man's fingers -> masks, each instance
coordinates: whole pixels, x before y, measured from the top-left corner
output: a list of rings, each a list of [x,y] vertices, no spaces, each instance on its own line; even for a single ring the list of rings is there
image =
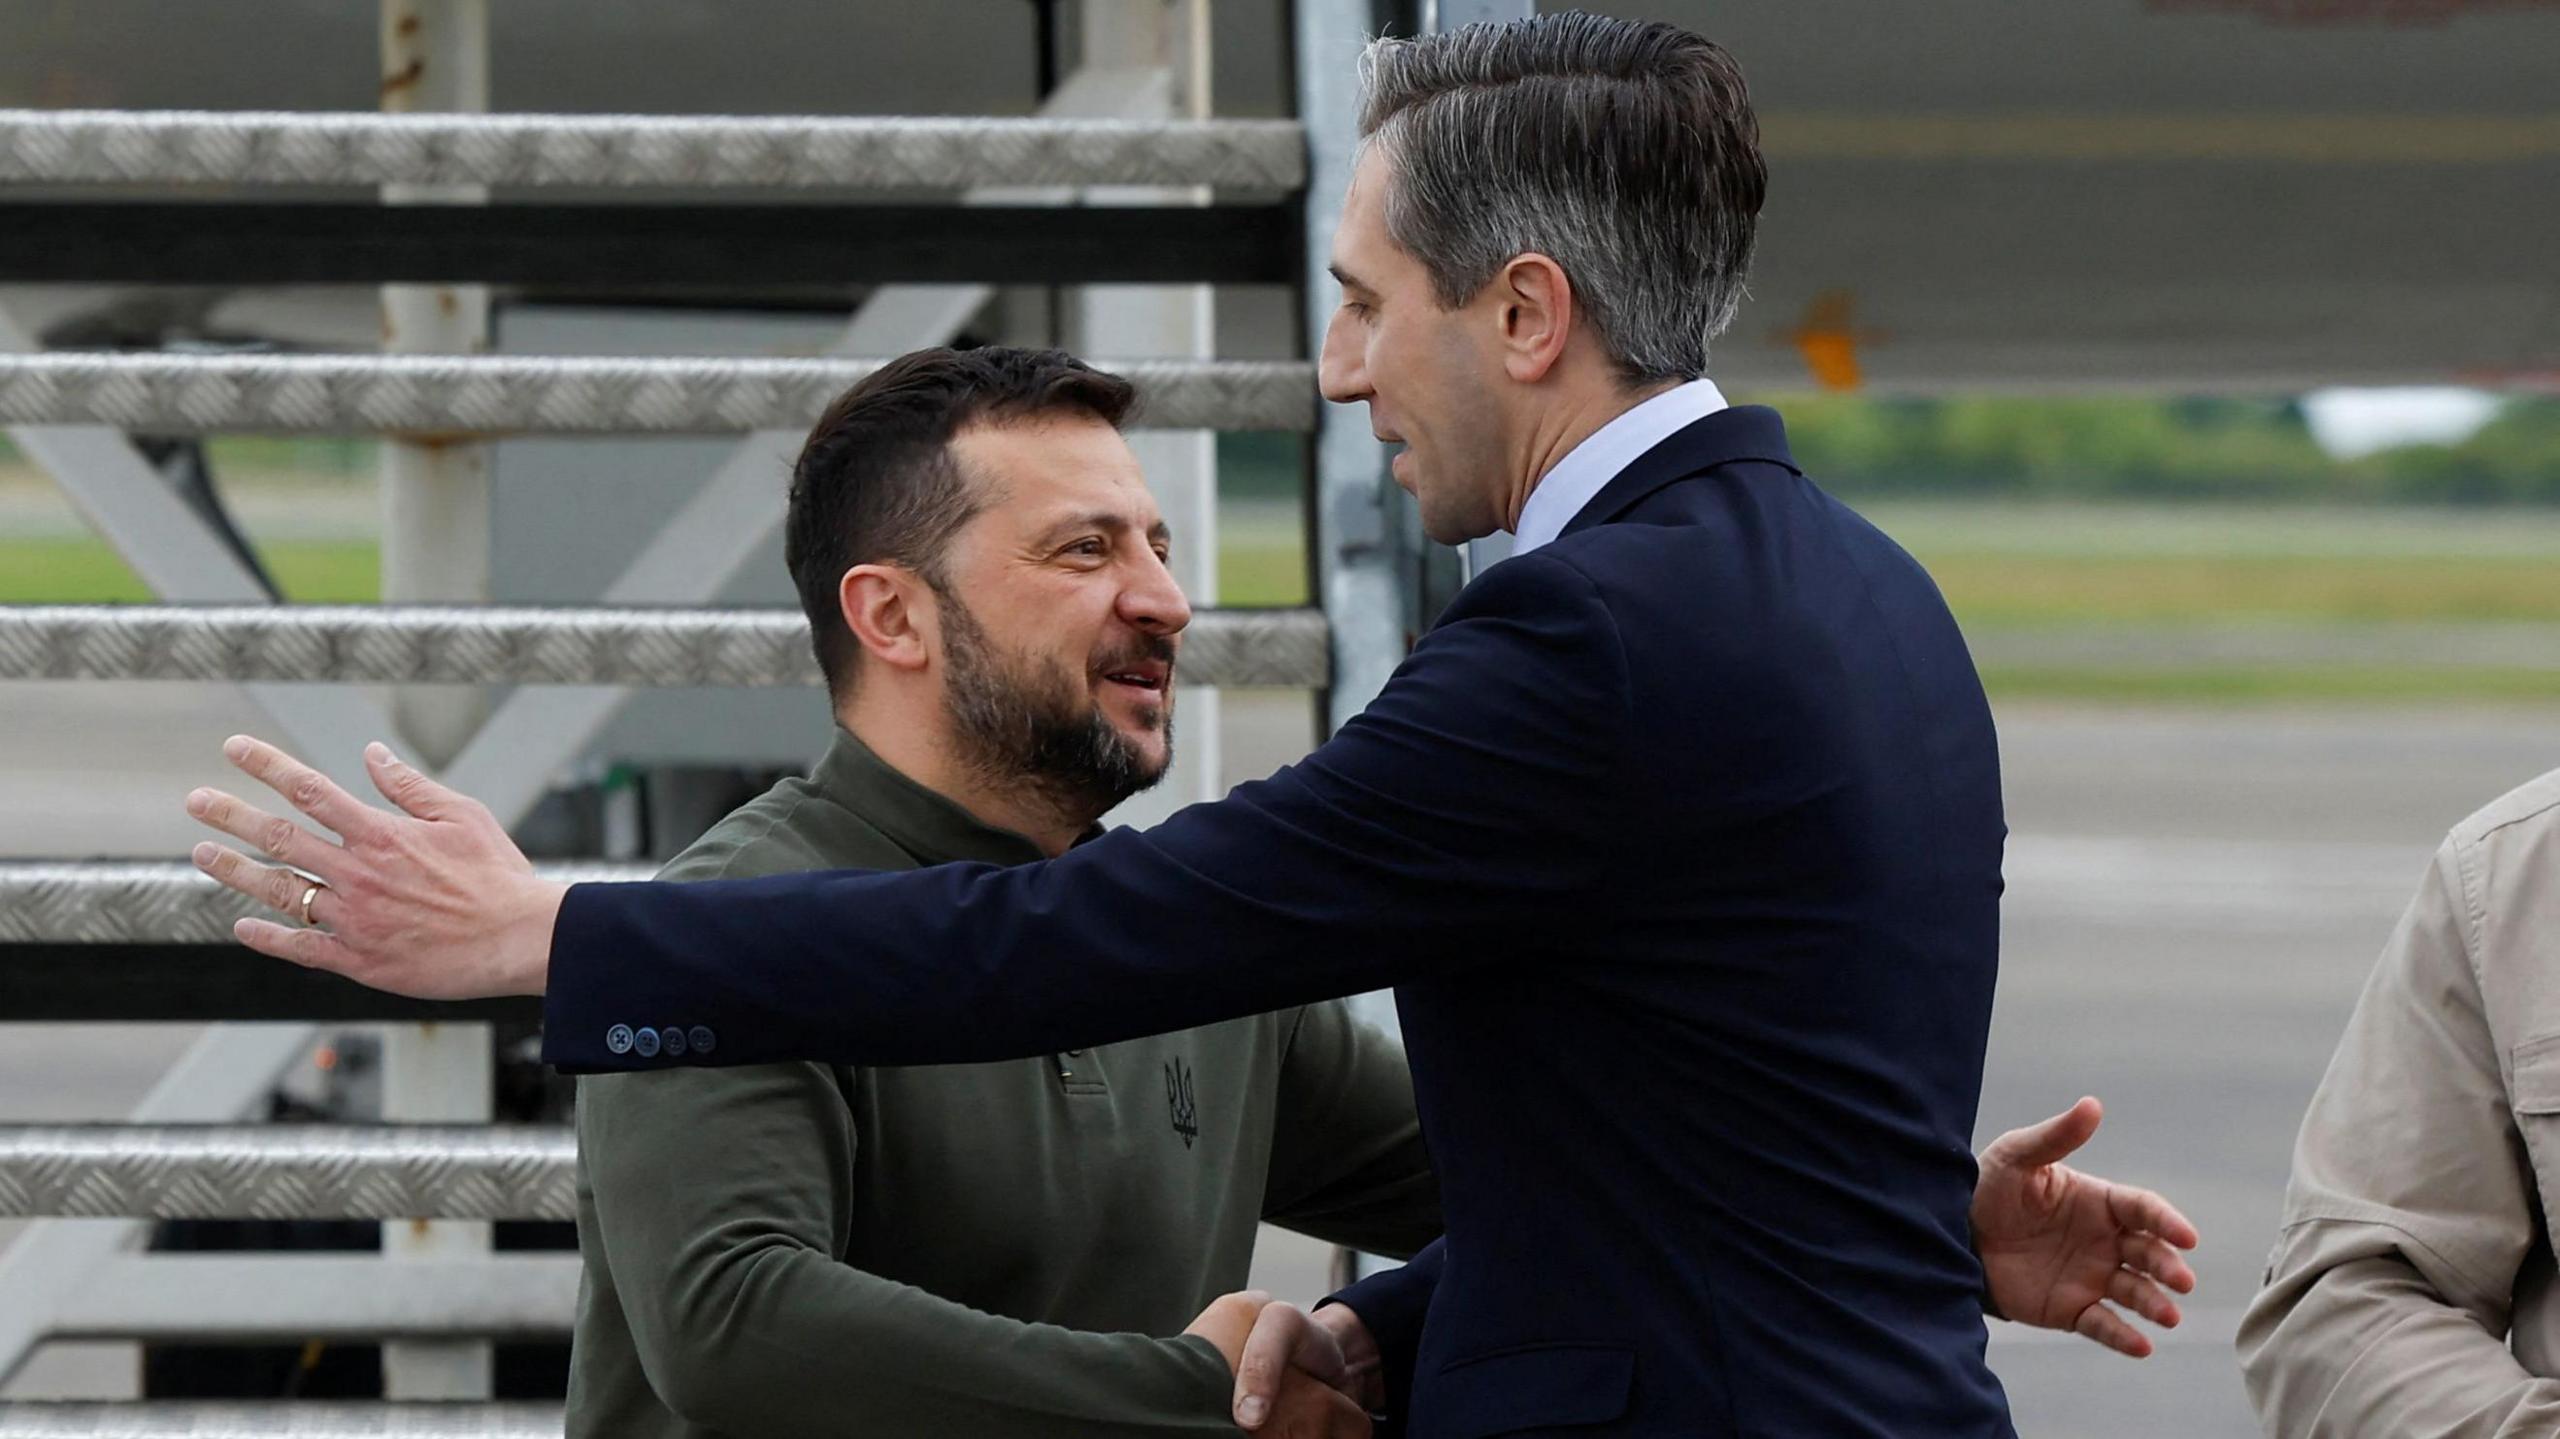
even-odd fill
[[[307,967],[352,977],[357,964],[355,955],[337,937],[320,930],[288,926],[261,919],[244,918],[235,922],[233,933],[238,942],[256,952]]]
[[[272,745],[245,735],[235,735],[225,742],[224,753],[234,765],[274,790],[296,809],[350,841],[373,834],[384,822],[381,816],[324,775]]]
[[[279,912],[300,919],[300,896],[313,884],[311,879],[294,870],[259,863],[226,846],[206,842],[196,845],[191,856],[198,868],[228,888]]]
[[[1340,1349],[1331,1336],[1294,1305],[1275,1302],[1264,1307],[1256,1319],[1237,1368],[1233,1415],[1241,1428],[1256,1429],[1268,1418],[1286,1372],[1293,1368],[1330,1387],[1339,1387],[1344,1377]]]
[[[1355,1401],[1303,1374],[1291,1374],[1286,1378],[1281,1398],[1262,1432],[1263,1439],[1370,1439],[1373,1430],[1367,1414]]]
[[[2130,1270],[2118,1269],[2110,1280],[2108,1297],[2118,1305],[2163,1328],[2175,1328],[2180,1321],[2181,1314],[2173,1299],[2155,1282]]]
[[[1278,1396],[1281,1379],[1307,1321],[1295,1305],[1276,1303],[1264,1306],[1245,1342],[1237,1368],[1232,1414],[1240,1429],[1255,1430],[1265,1423]]]
[[[366,746],[364,757],[369,776],[382,795],[411,816],[426,819],[451,818],[459,806],[468,802],[459,792],[449,789],[395,756],[387,746],[377,741]]]
[[[2151,1341],[2103,1303],[2092,1303],[2079,1317],[2074,1326],[2075,1332],[2108,1348],[2137,1359],[2149,1357],[2153,1349]]]
[[[185,804],[189,814],[201,822],[254,847],[277,861],[330,879],[336,871],[340,848],[289,820],[264,811],[223,791],[203,787],[190,793]]]
[[[2004,1133],[1985,1150],[1985,1158],[2030,1169],[2060,1162],[2082,1147],[2097,1132],[2104,1110],[2097,1098],[2084,1096],[2073,1107],[2042,1122]]]
[[[2192,1293],[2196,1283],[2195,1275],[2182,1256],[2159,1236],[2147,1234],[2126,1234],[2118,1240],[2119,1261],[2126,1269],[2154,1280],[2180,1293]]]
[[[2152,1233],[2181,1249],[2194,1249],[2200,1241],[2200,1232],[2177,1208],[2155,1192],[2116,1183],[2109,1190],[2110,1216],[2124,1230]]]
[[[1258,1312],[1269,1301],[1265,1291],[1242,1291],[1221,1296],[1212,1302],[1185,1330],[1185,1334],[1207,1339],[1234,1371],[1241,1363],[1244,1345]]]

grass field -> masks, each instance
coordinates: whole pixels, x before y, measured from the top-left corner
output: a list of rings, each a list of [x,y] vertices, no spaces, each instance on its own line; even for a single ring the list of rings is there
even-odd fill
[[[2447,621],[2560,622],[2560,514],[2539,511],[2069,506],[1950,502],[1869,506],[1868,515],[1924,561],[1969,627],[2090,623],[2178,624],[2267,619],[2384,622]]]
[[[2101,702],[2251,703],[2273,701],[2560,701],[2560,515],[2551,512],[2160,507],[1943,502],[1871,505],[1867,512],[1930,567],[1965,627],[1995,696]],[[104,545],[79,533],[0,536],[0,604],[141,602],[149,594]],[[1251,505],[1231,512],[1220,555],[1223,605],[1305,604],[1304,563],[1289,506]],[[378,595],[377,552],[367,539],[295,538],[262,543],[261,554],[293,601],[365,603]]]

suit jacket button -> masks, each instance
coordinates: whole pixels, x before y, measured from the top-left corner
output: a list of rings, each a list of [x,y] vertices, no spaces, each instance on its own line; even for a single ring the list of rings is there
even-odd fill
[[[663,1049],[668,1058],[682,1058],[687,1052],[687,1036],[683,1030],[674,1026],[668,1026],[662,1031]]]
[[[608,1031],[605,1041],[608,1051],[617,1056],[629,1053],[634,1046],[635,1038],[632,1028],[626,1024],[615,1024]]]
[[[716,1049],[716,1035],[710,1027],[696,1024],[687,1031],[687,1038],[693,1052],[699,1055],[708,1055]]]
[[[662,1037],[657,1029],[645,1027],[639,1028],[634,1037],[634,1047],[639,1055],[644,1058],[656,1058],[661,1051]]]

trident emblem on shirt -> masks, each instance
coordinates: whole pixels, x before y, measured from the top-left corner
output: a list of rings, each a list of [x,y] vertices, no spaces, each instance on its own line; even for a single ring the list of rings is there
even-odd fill
[[[1199,1132],[1192,1070],[1177,1057],[1167,1062],[1164,1068],[1166,1087],[1173,1129],[1182,1139],[1186,1149],[1191,1148]]]

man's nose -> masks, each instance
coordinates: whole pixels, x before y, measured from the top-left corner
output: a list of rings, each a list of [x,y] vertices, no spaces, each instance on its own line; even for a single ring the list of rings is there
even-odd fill
[[[1319,388],[1325,399],[1337,403],[1353,403],[1367,400],[1371,395],[1365,368],[1365,356],[1357,336],[1343,322],[1338,309],[1327,328],[1319,358]]]
[[[1121,590],[1118,610],[1123,621],[1150,633],[1164,635],[1176,634],[1188,626],[1193,614],[1188,599],[1163,560],[1149,549],[1131,582]]]

